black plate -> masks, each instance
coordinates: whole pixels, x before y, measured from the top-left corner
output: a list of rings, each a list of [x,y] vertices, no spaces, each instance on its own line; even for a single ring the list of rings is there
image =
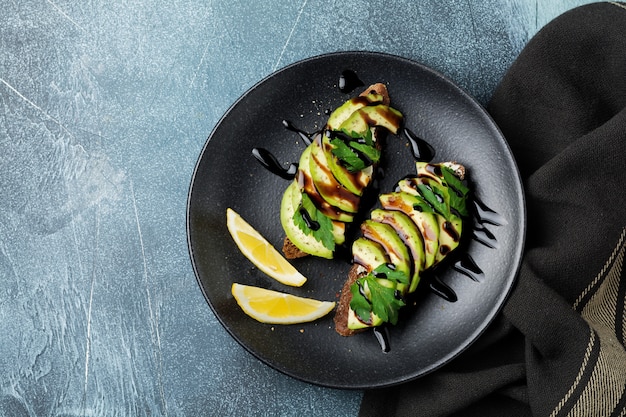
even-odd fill
[[[196,277],[211,308],[228,332],[253,355],[279,371],[309,383],[338,388],[367,388],[389,386],[417,378],[443,365],[469,346],[486,328],[499,311],[512,286],[520,264],[525,228],[525,211],[523,191],[517,168],[507,144],[495,124],[479,104],[442,75],[413,61],[380,53],[350,52],[318,56],[291,65],[262,80],[241,97],[220,120],[207,142],[199,158],[190,188],[187,217],[188,243]],[[281,161],[296,163],[305,145],[298,135],[282,126],[285,119],[306,132],[314,132],[324,125],[328,112],[359,91],[346,95],[338,87],[340,76],[346,70],[354,71],[364,83],[384,82],[388,85],[393,105],[405,115],[406,127],[436,148],[435,161],[457,160],[466,166],[478,198],[506,220],[502,225],[486,225],[488,245],[478,239],[471,239],[466,250],[483,272],[476,282],[452,267],[438,272],[438,276],[458,295],[458,301],[450,302],[432,293],[425,294],[402,323],[389,330],[390,351],[385,354],[371,331],[347,338],[334,332],[332,314],[314,323],[286,326],[262,324],[246,316],[237,305],[230,292],[232,282],[249,284],[323,300],[336,300],[350,266],[345,260],[299,259],[293,263],[309,279],[302,288],[293,288],[277,283],[257,270],[238,250],[226,228],[226,208],[232,207],[278,248],[282,246],[283,233],[279,220],[280,199],[289,182],[269,172],[252,157],[253,147],[265,147]],[[389,136],[387,140],[385,174],[380,183],[381,191],[391,191],[396,181],[407,174],[414,173],[414,160],[404,136]]]

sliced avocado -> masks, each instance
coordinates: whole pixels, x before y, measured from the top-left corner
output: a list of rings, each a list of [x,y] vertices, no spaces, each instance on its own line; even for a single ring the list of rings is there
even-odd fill
[[[345,236],[346,228],[346,223],[338,221],[332,221],[333,229],[333,233],[334,239],[336,244],[340,245],[344,243],[346,238]]]
[[[470,189],[462,182],[465,175],[465,167],[459,164],[452,162],[446,162],[438,164],[431,164],[423,162],[417,162],[416,165],[418,175],[413,184],[416,188],[419,184],[426,185],[436,193],[446,206],[444,210],[439,210],[449,221],[454,215],[463,216],[468,216],[467,205],[467,199]]]
[[[359,196],[354,194],[341,185],[333,175],[328,165],[327,159],[321,144],[321,138],[317,137],[309,147],[311,149],[310,166],[311,176],[316,189],[323,199],[331,205],[349,213],[357,213],[360,200]]]
[[[372,271],[380,265],[389,263],[390,259],[382,246],[378,243],[364,237],[360,237],[354,241],[352,246],[353,262],[365,268],[368,273]]]
[[[439,223],[439,249],[436,256],[435,263],[437,263],[447,256],[447,254],[458,247],[462,230],[462,220],[458,217],[452,216],[450,220],[446,220],[443,216],[437,216]]]
[[[387,224],[392,227],[408,249],[411,256],[412,263],[411,274],[411,280],[408,292],[411,293],[415,291],[420,280],[420,272],[424,269],[425,259],[424,245],[421,234],[417,226],[408,215],[400,211],[392,210],[377,209],[372,211],[371,216],[371,220],[381,223]]]
[[[446,218],[450,218],[450,198],[448,186],[444,183],[430,177],[420,176],[417,179],[419,193],[434,209],[437,212]]]
[[[368,94],[363,96],[353,97],[345,102],[331,113],[327,122],[327,127],[331,130],[338,130],[342,123],[350,117],[355,111],[372,103],[383,101],[383,96],[378,94]]]
[[[347,326],[349,329],[356,330],[373,327],[379,326],[383,324],[383,320],[373,313],[370,314],[370,320],[368,324],[359,319],[355,312],[351,309],[349,309],[348,314],[348,322]]]
[[[366,106],[361,108],[356,111],[345,121],[340,126],[340,130],[360,136],[364,136],[369,128],[375,126],[383,127],[395,134],[399,128],[403,117],[400,112],[388,106],[381,104]]]
[[[416,161],[416,171],[418,177],[427,177],[439,182],[439,184],[447,186],[444,182],[441,164],[434,164],[426,162],[420,161]]]
[[[333,147],[328,136],[324,135],[322,139],[322,144],[328,165],[332,173],[339,183],[345,187],[349,191],[358,196],[362,196],[364,190],[371,181],[373,174],[373,168],[370,166],[362,170],[356,172],[352,172],[342,165],[337,157],[332,152]]]
[[[380,244],[386,252],[391,264],[394,264],[396,270],[404,273],[407,277],[411,277],[411,272],[412,264],[408,249],[402,240],[391,226],[387,224],[377,222],[370,219],[363,222],[361,226],[361,231],[364,237]],[[398,289],[404,293],[408,288],[403,284],[398,284]]]
[[[282,226],[287,236],[293,244],[301,250],[315,256],[329,259],[333,259],[333,252],[312,236],[304,233],[293,221],[293,216],[300,206],[302,195],[295,180],[288,186],[283,195],[280,211],[280,218]]]
[[[432,206],[429,202],[425,200],[418,190],[418,185],[416,177],[410,177],[402,180],[397,183],[397,191],[411,195],[414,199],[413,204],[414,209],[425,212],[434,212],[434,208]]]
[[[442,215],[447,218],[451,217],[450,206],[450,190],[443,179],[436,179],[434,176],[426,175],[409,177],[402,180],[397,183],[397,189],[401,191],[415,196],[420,199],[420,204],[415,208],[426,211],[434,211]]]
[[[418,228],[421,234],[424,245],[425,256],[424,269],[427,269],[434,264],[436,255],[439,248],[439,223],[435,213],[419,210],[419,204],[423,204],[419,197],[403,192],[395,192],[380,195],[379,200],[383,208],[387,210],[397,210],[406,214],[411,218]]]
[[[346,212],[334,206],[331,206],[319,193],[313,181],[310,168],[311,164],[310,162],[312,146],[308,146],[302,153],[299,163],[299,168],[296,179],[301,190],[307,193],[318,209],[319,210],[330,219],[348,223],[353,221],[354,214]]]
[[[407,193],[415,196],[419,196],[419,192],[417,186],[418,186],[417,181],[417,176],[410,176],[401,180],[397,183],[396,188],[399,191]]]

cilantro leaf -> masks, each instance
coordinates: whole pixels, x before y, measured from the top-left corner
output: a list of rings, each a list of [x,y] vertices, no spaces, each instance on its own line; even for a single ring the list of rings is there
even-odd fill
[[[325,247],[334,252],[336,243],[335,238],[333,234],[333,227],[332,220],[328,217],[318,211],[317,220],[321,228],[313,232],[313,236],[318,240],[322,242]]]
[[[371,129],[368,129],[365,134],[365,135],[360,138],[363,139],[366,145],[373,147],[374,145],[373,134]]]

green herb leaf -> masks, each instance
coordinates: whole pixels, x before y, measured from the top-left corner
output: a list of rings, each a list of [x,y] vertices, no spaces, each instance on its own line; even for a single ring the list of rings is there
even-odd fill
[[[376,268],[372,271],[372,275],[379,278],[383,277],[394,282],[408,285],[410,282],[409,276],[403,272],[390,267],[388,264],[382,264]]]
[[[449,200],[450,198],[446,188],[443,187],[434,181],[430,181],[426,179],[421,179],[418,185],[419,194],[440,214],[447,220],[449,220],[451,215],[450,211]]]
[[[317,230],[313,231],[313,235],[317,240],[321,241],[324,246],[330,250],[334,252],[336,243],[333,233],[333,227],[332,220],[318,211],[317,221],[321,227]]]
[[[388,287],[383,285],[375,278],[371,274],[366,277],[369,291],[371,295],[372,308],[372,312],[385,322],[388,322],[394,325],[397,324],[399,309],[406,304],[401,298],[396,297],[396,292],[395,285],[392,287]]]
[[[380,159],[381,154],[379,150],[374,147],[373,146],[352,141],[349,146],[365,155],[372,163],[377,163]],[[366,165],[370,165],[369,163]]]
[[[368,129],[364,136],[361,138],[364,140],[366,145],[373,147],[374,145],[372,129]]]
[[[315,239],[319,241],[329,250],[334,251],[336,244],[333,233],[333,227],[332,220],[319,211],[307,193],[302,192],[302,198],[300,206],[300,209],[296,210],[293,216],[293,220],[299,229],[308,235],[312,235]],[[305,210],[308,214],[308,216],[311,221],[316,222],[319,227],[315,230],[309,227],[308,223],[304,218],[301,210]]]
[[[450,206],[462,216],[468,218],[469,214],[466,204],[469,188],[454,174],[452,170],[442,165],[442,173],[445,180],[451,190],[449,193],[450,197]]]
[[[357,172],[367,167],[364,161],[360,159],[358,155],[341,139],[336,138],[331,141],[331,143],[333,146],[332,152],[344,165],[350,172]]]
[[[369,324],[371,317],[372,307],[370,302],[363,294],[361,290],[361,281],[356,281],[358,282],[353,283],[350,289],[352,296],[350,307],[360,319],[362,321]]]
[[[360,278],[351,286],[352,299],[350,306],[357,316],[364,322],[369,323],[371,313],[373,313],[383,321],[388,322],[394,325],[397,324],[400,308],[405,305],[404,299],[397,297],[396,282],[392,280],[381,278],[376,278],[372,272],[364,277]],[[392,276],[409,281],[405,274],[403,278],[398,277],[393,270],[386,267],[386,271]],[[366,287],[369,294],[369,299],[364,296]],[[389,281],[390,285],[384,285],[381,283]]]

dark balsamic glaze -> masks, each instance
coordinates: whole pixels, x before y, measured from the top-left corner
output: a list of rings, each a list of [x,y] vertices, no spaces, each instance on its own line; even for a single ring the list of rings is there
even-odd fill
[[[267,150],[263,148],[253,148],[252,155],[268,170],[284,179],[290,180],[294,179],[298,168],[298,165],[295,163],[291,163],[288,168],[284,168],[282,164],[278,161],[276,157]]]
[[[299,211],[305,223],[308,228],[314,231],[319,230],[320,226],[320,224],[316,221],[312,219],[309,213],[306,209],[302,208]]]
[[[482,224],[486,223],[491,224],[497,226],[502,226],[508,224],[505,218],[488,207],[481,201],[475,197],[473,199],[476,219]]]
[[[388,331],[386,326],[382,326],[378,327],[374,327],[373,332],[381,348],[384,353],[388,353],[390,351],[389,336]]]
[[[479,224],[476,224],[473,229],[473,239],[482,244],[490,248],[495,249],[499,247],[499,245],[493,233],[485,227]]]
[[[471,279],[478,282],[484,277],[484,273],[469,254],[470,253],[464,253],[458,261],[453,264],[453,268],[457,271],[467,276]]]
[[[307,146],[311,144],[312,143],[312,139],[311,139],[314,135],[315,134],[310,134],[294,126],[291,122],[287,120],[282,120],[282,124],[286,129],[291,131],[297,133]]]
[[[458,298],[455,291],[449,286],[440,279],[438,275],[433,275],[432,279],[431,279],[429,287],[432,292],[447,301],[452,302],[457,302]]]
[[[473,201],[473,211],[475,223],[473,230],[473,239],[482,244],[490,248],[498,248],[499,245],[494,234],[490,230],[486,228],[485,224],[488,224],[496,226],[502,226],[508,224],[505,218],[487,206],[480,200],[474,196]]]
[[[338,85],[339,89],[342,93],[350,93],[355,89],[359,87],[364,85],[363,81],[359,79],[358,75],[354,71],[350,70],[344,70],[340,76]]]
[[[405,128],[403,131],[404,136],[408,139],[411,149],[413,156],[416,161],[425,162],[429,162],[433,160],[435,155],[435,150],[429,143],[424,140],[420,138],[409,129]]]

